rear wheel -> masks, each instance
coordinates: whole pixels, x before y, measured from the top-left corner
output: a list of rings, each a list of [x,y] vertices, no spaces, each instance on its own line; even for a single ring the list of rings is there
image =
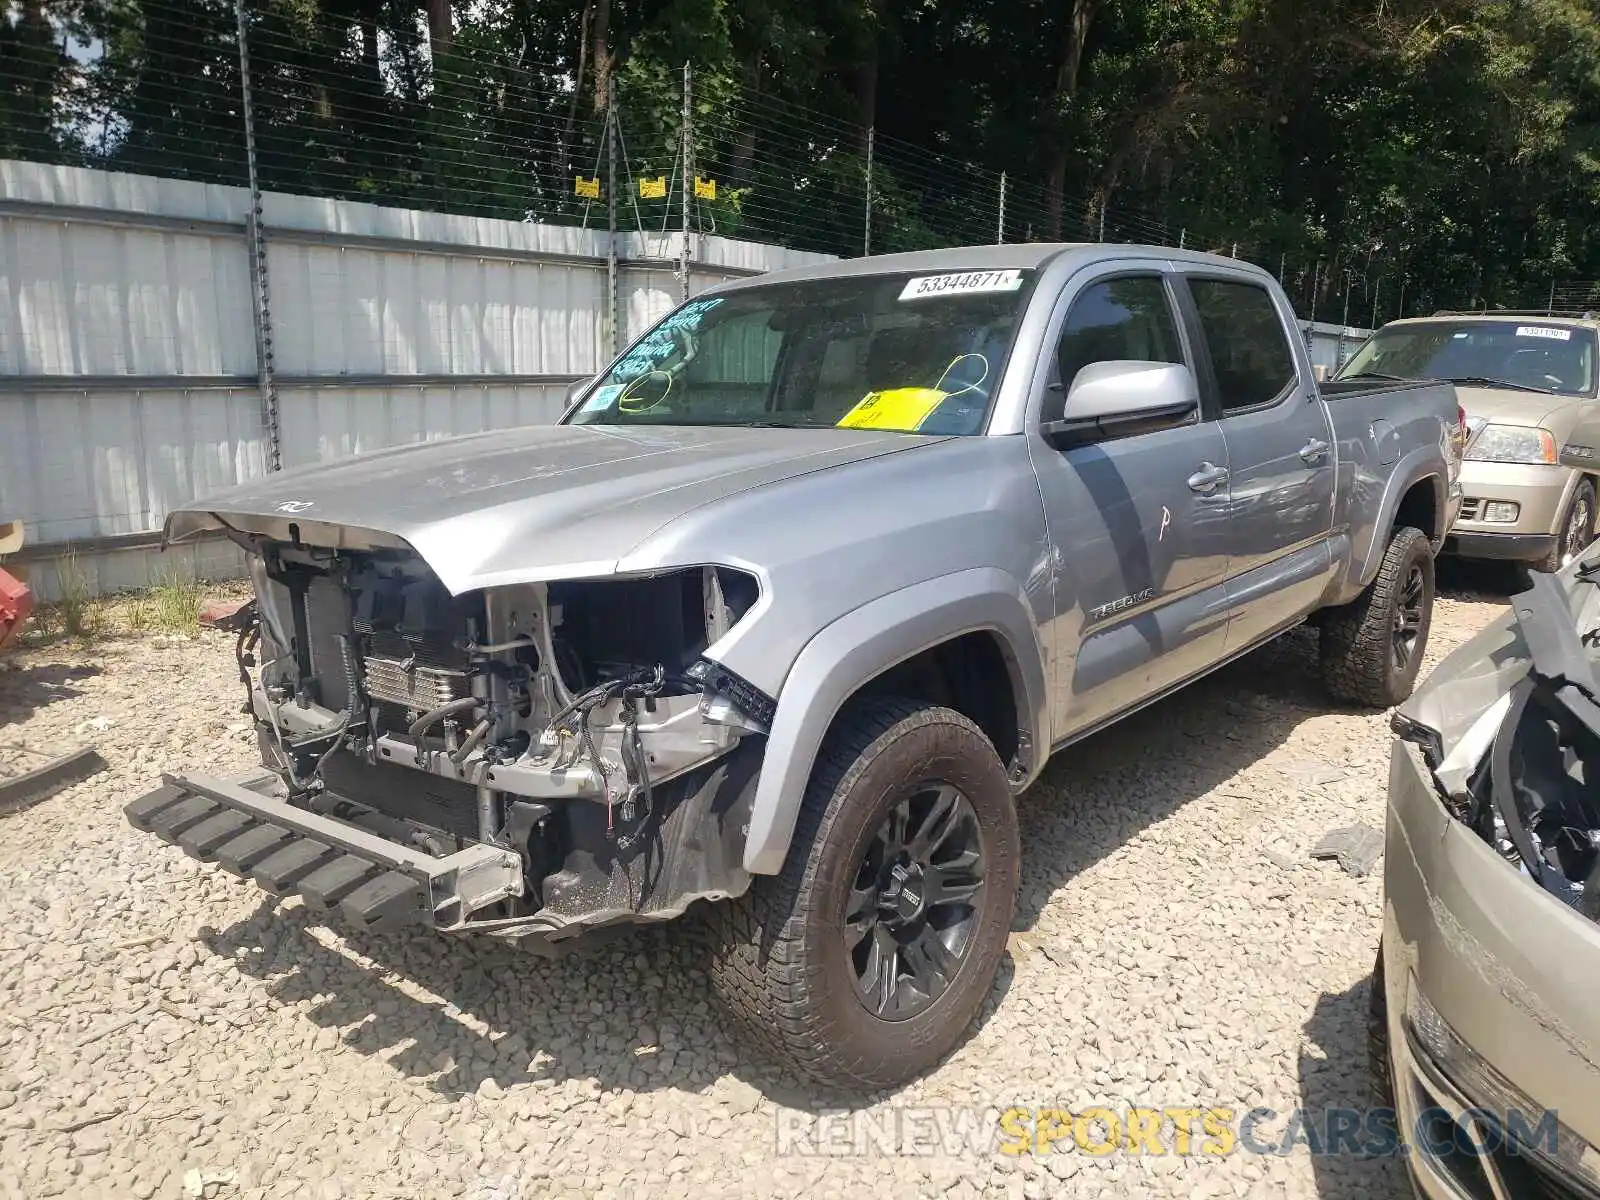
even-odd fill
[[[822,1083],[851,1088],[883,1088],[906,1082],[934,1065],[959,1042],[991,989],[1010,926],[1019,876],[1019,839],[1013,802],[999,758],[980,730],[960,713],[910,700],[868,698],[844,710],[825,742],[805,797],[788,859],[780,875],[758,878],[744,898],[712,908],[713,985],[747,1034],[780,1060]]]
[[[1556,543],[1548,556],[1535,565],[1535,570],[1554,573],[1579,557],[1593,541],[1596,521],[1596,491],[1592,481],[1585,479],[1580,482],[1562,515],[1557,528]]]
[[[1434,595],[1434,560],[1428,536],[1414,527],[1403,527],[1394,531],[1376,578],[1353,603],[1326,612],[1320,631],[1320,659],[1325,686],[1338,699],[1375,707],[1389,707],[1403,702],[1413,691],[1428,639]]]

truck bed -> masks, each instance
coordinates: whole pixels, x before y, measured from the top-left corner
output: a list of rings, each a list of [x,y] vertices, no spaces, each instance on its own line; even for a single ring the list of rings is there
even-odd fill
[[[1355,379],[1322,381],[1318,386],[1323,397],[1331,402],[1357,397],[1409,391],[1421,387],[1450,387],[1433,380],[1394,380],[1359,378]]]

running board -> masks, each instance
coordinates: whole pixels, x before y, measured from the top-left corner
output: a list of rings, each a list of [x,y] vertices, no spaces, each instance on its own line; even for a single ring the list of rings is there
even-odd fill
[[[163,785],[124,806],[125,817],[136,830],[152,833],[203,862],[211,862],[278,895],[299,895],[310,908],[338,912],[353,925],[364,928],[422,922],[442,930],[461,928],[473,912],[522,892],[522,866],[515,852],[478,843],[441,859],[328,816],[296,807],[285,800],[234,782],[201,775],[163,776]]]

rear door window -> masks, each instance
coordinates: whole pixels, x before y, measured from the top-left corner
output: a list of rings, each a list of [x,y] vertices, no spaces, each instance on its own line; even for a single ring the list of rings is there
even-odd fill
[[[1188,282],[1204,339],[1208,348],[1222,414],[1262,406],[1281,398],[1297,379],[1295,361],[1282,320],[1269,292],[1262,286],[1244,281],[1192,278]]]

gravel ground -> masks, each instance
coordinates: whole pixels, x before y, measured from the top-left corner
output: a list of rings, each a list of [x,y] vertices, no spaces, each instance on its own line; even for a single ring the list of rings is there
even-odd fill
[[[1381,913],[1381,872],[1356,880],[1306,854],[1327,829],[1360,821],[1381,828],[1388,744],[1385,716],[1332,709],[1315,684],[1314,636],[1301,630],[1061,757],[1023,800],[1024,880],[1010,956],[977,1033],[933,1075],[846,1118],[825,1111],[838,1104],[744,1053],[731,1038],[686,939],[671,931],[634,935],[556,961],[426,934],[346,935],[124,825],[118,807],[170,769],[247,769],[253,760],[228,638],[213,633],[22,649],[0,672],[0,742],[93,740],[110,764],[102,774],[0,823],[0,1196],[470,1197],[481,1200],[552,1195],[853,1195],[892,1180],[896,1195],[1305,1195],[1379,1197],[1407,1194],[1398,1162],[1290,1155],[1014,1156],[996,1151],[993,1106],[1264,1106],[1277,1110],[1367,1104],[1363,1015]],[[1483,626],[1504,601],[1455,588],[1437,608],[1430,661]]]

